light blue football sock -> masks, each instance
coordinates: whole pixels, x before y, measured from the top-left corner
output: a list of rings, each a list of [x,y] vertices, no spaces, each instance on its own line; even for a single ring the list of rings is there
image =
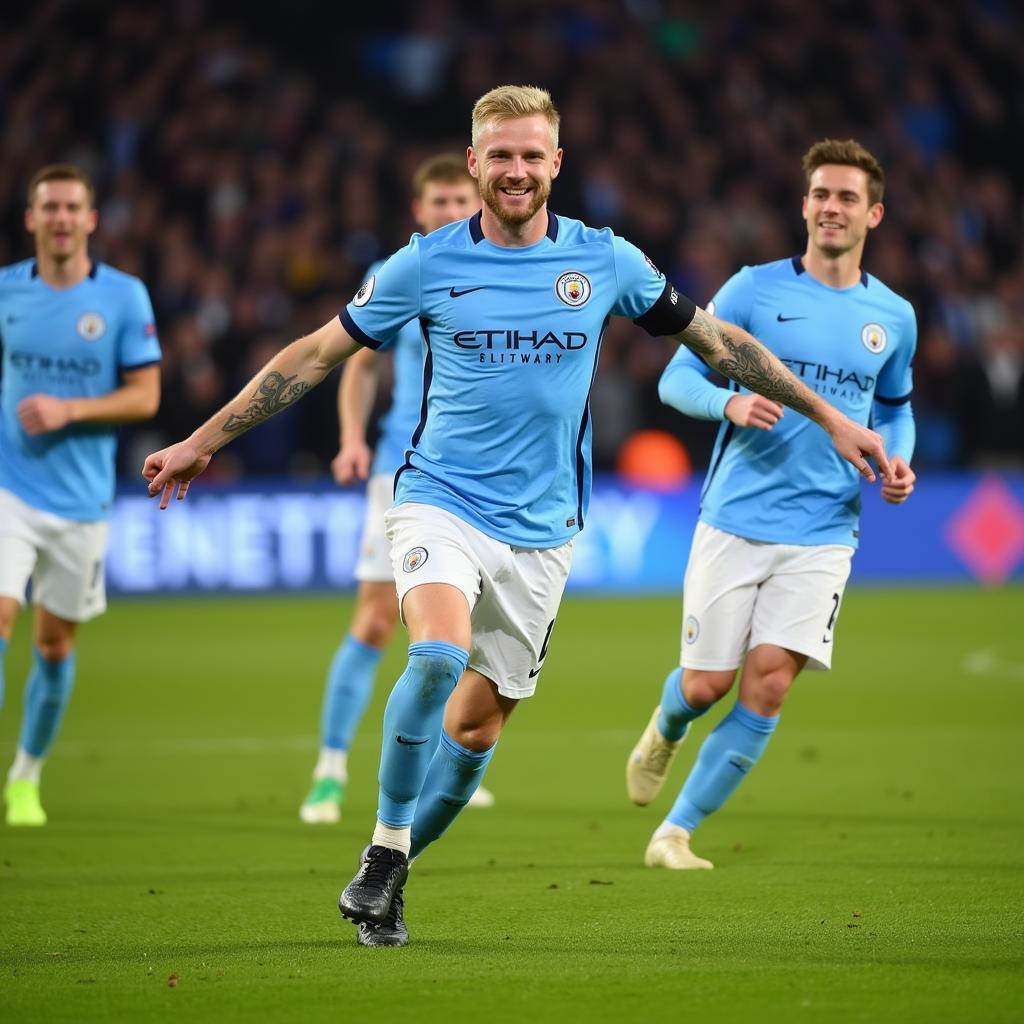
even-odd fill
[[[34,757],[45,757],[59,728],[73,688],[76,661],[74,651],[60,661],[53,662],[46,660],[38,650],[33,650],[35,663],[26,683],[22,728],[19,743],[22,750]]]
[[[0,636],[0,709],[1,711],[4,703],[5,689],[4,664],[5,656],[8,645],[8,640]]]
[[[738,701],[729,713],[707,737],[701,747],[696,761],[675,803],[667,817],[668,821],[692,832],[706,816],[719,809],[737,788],[761,756],[781,716],[762,716],[744,707]]]
[[[430,764],[413,820],[410,857],[418,856],[424,848],[443,834],[466,805],[481,783],[488,764],[495,750],[494,746],[482,752],[471,751],[458,743],[442,730],[439,743]]]
[[[339,750],[348,750],[353,736],[362,718],[372,692],[375,676],[383,651],[363,643],[349,634],[339,647],[330,665],[325,688],[321,724],[321,746]]]
[[[405,671],[393,688],[385,710],[379,780],[378,820],[394,827],[411,826],[417,804],[441,731],[445,705],[468,663],[468,652],[456,645],[443,642],[420,642],[409,645],[409,660]]]
[[[682,739],[690,722],[706,713],[711,706],[695,710],[688,704],[683,694],[681,684],[682,668],[675,668],[667,677],[663,686],[658,723],[658,729],[667,740],[675,742]]]

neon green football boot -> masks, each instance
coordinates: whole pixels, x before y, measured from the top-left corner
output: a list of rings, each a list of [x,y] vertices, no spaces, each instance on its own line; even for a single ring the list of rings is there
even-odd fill
[[[313,785],[300,808],[299,814],[302,821],[308,824],[334,824],[340,821],[344,787],[339,781],[329,778],[323,778],[314,781]]]
[[[38,783],[23,779],[8,782],[4,788],[3,794],[6,805],[6,824],[13,826],[41,826],[46,824],[47,816],[40,802]]]

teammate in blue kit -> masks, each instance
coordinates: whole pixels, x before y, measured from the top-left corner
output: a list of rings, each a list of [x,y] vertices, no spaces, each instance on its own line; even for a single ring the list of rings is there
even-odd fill
[[[321,730],[321,747],[311,788],[299,811],[306,824],[338,822],[347,778],[347,752],[371,693],[378,664],[395,631],[399,617],[394,578],[384,526],[384,515],[393,502],[394,474],[405,458],[405,449],[419,421],[423,384],[423,340],[419,324],[411,321],[402,328],[391,345],[383,347],[393,352],[393,385],[391,407],[382,419],[375,454],[366,445],[366,428],[377,387],[379,356],[371,349],[363,349],[346,362],[338,396],[342,446],[331,467],[339,485],[368,477],[366,518],[355,575],[359,583],[351,630],[332,659],[325,688]],[[476,212],[480,206],[479,192],[461,154],[440,154],[425,161],[414,174],[412,213],[417,225],[427,234]],[[470,806],[493,806],[494,796],[481,786],[470,799]],[[371,267],[367,276],[374,276],[383,266],[384,260]]]
[[[19,746],[4,789],[8,825],[44,825],[47,819],[39,797],[41,768],[64,715],[75,677],[74,645],[78,624],[105,611],[103,565],[114,485],[116,424],[150,418],[159,406],[159,349],[151,304],[142,282],[88,257],[87,242],[97,223],[92,184],[72,165],[51,165],[39,170],[30,183],[25,224],[34,237],[36,257],[0,269],[0,341],[3,351],[3,374],[0,386],[0,698],[3,691],[3,657],[30,578],[34,605],[34,666],[27,681]]]
[[[662,400],[693,417],[723,420],[702,494],[700,512],[685,578],[681,663],[665,680],[660,704],[627,762],[627,788],[632,801],[645,806],[660,792],[673,757],[690,724],[730,691],[743,661],[737,703],[703,744],[681,794],[646,848],[645,864],[676,869],[710,869],[713,864],[690,850],[691,832],[728,799],[761,756],[779,720],[779,711],[797,675],[805,668],[827,670],[831,663],[834,631],[858,535],[860,492],[857,472],[839,457],[809,420],[735,384],[723,389],[709,381],[710,367],[687,350],[678,351],[659,382]],[[860,268],[867,233],[882,221],[884,177],[877,160],[855,141],[823,140],[803,157],[808,190],[802,204],[809,237],[804,255],[741,270],[722,287],[707,310],[756,334],[776,355],[823,398],[860,423],[871,421],[883,436],[894,476],[882,486],[882,498],[895,505],[908,499],[916,477],[909,465],[914,445],[911,366],[916,340],[916,320],[910,304]]]
[[[423,237],[416,235],[363,285],[337,319],[276,355],[239,396],[183,442],[148,457],[144,469],[151,496],[181,498],[215,452],[235,435],[296,400],[360,345],[376,349],[414,319],[421,324],[425,349],[422,412],[396,478],[396,502],[386,519],[400,607],[410,638],[408,666],[391,693],[384,718],[377,825],[356,876],[340,896],[341,913],[359,924],[358,941],[366,945],[405,945],[402,891],[410,860],[444,832],[479,785],[501,730],[519,700],[533,693],[546,655],[571,558],[572,538],[585,524],[591,484],[589,397],[605,323],[611,315],[629,316],[653,335],[671,335],[731,377],[811,416],[830,433],[838,450],[869,478],[875,477],[864,456],[874,457],[887,479],[890,472],[880,438],[820,398],[747,333],[697,310],[629,241],[548,212],[547,199],[561,164],[557,112],[545,90],[510,86],[492,90],[475,104],[468,164],[484,203],[481,213]]]

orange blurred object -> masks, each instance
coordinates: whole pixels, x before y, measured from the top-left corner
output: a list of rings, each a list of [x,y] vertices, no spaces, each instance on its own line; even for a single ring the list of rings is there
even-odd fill
[[[618,453],[617,471],[624,480],[633,485],[661,491],[672,491],[684,486],[692,476],[692,463],[685,445],[674,436],[664,431],[648,430],[635,433],[624,442]]]

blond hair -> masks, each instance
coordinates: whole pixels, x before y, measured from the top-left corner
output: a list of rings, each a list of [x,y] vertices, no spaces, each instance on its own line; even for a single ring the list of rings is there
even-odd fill
[[[803,158],[802,162],[808,189],[812,175],[820,166],[827,165],[851,166],[863,170],[867,177],[868,197],[869,205],[873,205],[882,201],[885,185],[884,173],[877,159],[865,148],[853,139],[842,140],[824,139],[812,145]]]
[[[551,133],[553,148],[557,149],[560,117],[548,91],[534,86],[502,86],[489,91],[477,100],[472,113],[472,145],[477,148],[480,135],[486,125],[492,122],[500,123],[506,120],[541,115],[547,120]]]
[[[476,181],[469,172],[465,154],[444,153],[432,156],[419,165],[413,176],[412,183],[414,198],[421,199],[425,188],[429,183],[457,184],[465,181],[476,187]]]

